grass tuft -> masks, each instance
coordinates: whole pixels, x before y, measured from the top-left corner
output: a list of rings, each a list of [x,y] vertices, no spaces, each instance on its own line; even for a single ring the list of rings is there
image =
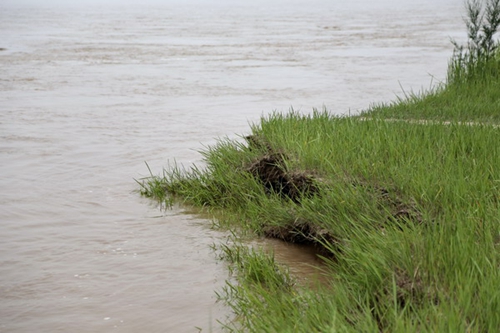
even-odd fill
[[[427,91],[419,93],[406,93],[394,102],[377,105],[362,113],[362,117],[376,117],[412,120],[428,120],[466,122],[500,124],[500,55],[499,42],[494,39],[500,25],[500,0],[489,0],[484,2],[473,0],[466,3],[467,16],[464,20],[466,24],[468,39],[466,45],[461,45],[452,39],[454,47],[454,53],[448,65],[447,81]]]

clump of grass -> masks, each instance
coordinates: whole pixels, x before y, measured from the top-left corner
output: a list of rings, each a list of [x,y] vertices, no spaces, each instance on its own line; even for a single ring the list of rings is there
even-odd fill
[[[466,83],[472,80],[491,78],[491,74],[498,74],[499,67],[498,60],[498,42],[493,39],[500,24],[500,0],[488,0],[485,6],[479,0],[473,0],[466,3],[467,15],[465,19],[468,35],[468,41],[466,46],[460,45],[454,39],[452,42],[455,48],[448,74],[448,82],[451,84],[461,84]]]
[[[473,0],[466,3],[467,16],[465,20],[468,38],[466,45],[461,45],[453,39],[454,53],[448,65],[447,81],[427,91],[406,93],[392,103],[377,105],[362,113],[362,117],[378,117],[417,120],[421,119],[445,121],[480,122],[500,123],[500,62],[500,55],[499,42],[494,39],[500,23],[500,0],[488,0],[484,6],[481,1]]]
[[[275,262],[273,256],[260,250],[255,250],[238,243],[232,246],[224,245],[220,246],[221,259],[228,261],[231,274],[237,277],[237,282],[227,281],[226,285],[217,295],[219,300],[223,301],[233,309],[235,317],[232,321],[223,323],[223,327],[230,332],[298,332],[325,331],[328,327],[346,328],[350,325],[340,311],[337,300],[348,301],[343,293],[338,291],[334,292],[328,288],[319,286],[314,291],[310,289],[297,287],[294,280],[289,274],[288,270]],[[366,323],[359,327],[372,328],[376,327]]]
[[[270,256],[262,250],[258,250],[242,245],[237,242],[233,242],[234,246],[226,245],[221,245],[219,249],[220,258],[230,263],[230,274],[237,276],[240,281],[244,281],[250,284],[257,285],[273,292],[291,292],[295,283],[293,279],[290,275],[286,267],[281,266],[276,263],[273,256]]]
[[[149,172],[149,176],[138,179],[134,179],[139,186],[139,193],[143,196],[153,199],[168,207],[172,207],[172,198],[169,196],[168,191],[165,187],[165,179],[169,177],[167,172],[164,171],[163,177],[156,176],[152,173],[151,169],[146,162],[146,166]]]

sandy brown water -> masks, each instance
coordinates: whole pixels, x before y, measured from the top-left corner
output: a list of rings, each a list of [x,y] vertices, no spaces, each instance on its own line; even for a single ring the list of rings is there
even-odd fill
[[[418,90],[444,78],[452,48],[448,37],[463,38],[462,2],[457,0],[384,1],[280,1],[148,1],[141,4],[75,5],[20,5],[14,1],[1,1],[0,6],[0,332],[177,332],[218,331],[217,319],[224,320],[230,311],[216,302],[214,291],[222,287],[228,274],[225,267],[210,250],[210,244],[224,242],[225,234],[211,230],[208,220],[186,213],[182,207],[162,211],[152,202],[137,195],[134,179],[147,175],[146,160],[155,174],[174,159],[186,165],[201,162],[197,151],[220,136],[249,133],[248,123],[274,110],[285,111],[292,107],[304,113],[324,106],[337,114],[355,113],[375,102],[392,100],[401,87]],[[271,243],[278,259],[292,266],[294,275],[308,274],[314,255],[289,255],[298,249]]]

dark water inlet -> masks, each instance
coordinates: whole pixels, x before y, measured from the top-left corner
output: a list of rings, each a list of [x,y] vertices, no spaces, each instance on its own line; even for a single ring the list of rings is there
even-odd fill
[[[249,135],[248,123],[273,110],[286,111],[291,106],[303,113],[325,106],[338,115],[368,107],[372,102],[392,100],[396,92],[429,86],[432,74],[436,82],[445,78],[446,64],[453,48],[448,37],[462,38],[461,1],[449,0],[332,2],[316,0],[307,2],[278,0],[258,1],[144,1],[56,2],[4,0],[0,6],[0,110],[0,332],[197,332],[196,327],[217,331],[217,320],[228,316],[228,310],[215,301],[214,290],[222,287],[228,274],[224,264],[217,262],[209,245],[224,241],[225,235],[209,229],[209,222],[177,208],[163,212],[150,201],[140,197],[133,179],[149,175],[144,160],[157,174],[175,158],[181,164],[201,163],[197,150],[223,136]],[[307,277],[315,258],[302,249],[269,241],[279,261],[290,265],[292,273]]]

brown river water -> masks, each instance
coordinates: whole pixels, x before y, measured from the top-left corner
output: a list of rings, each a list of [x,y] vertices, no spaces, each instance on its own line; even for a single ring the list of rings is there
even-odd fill
[[[0,8],[0,332],[197,332],[220,331],[218,320],[224,321],[231,312],[216,300],[214,291],[222,288],[229,273],[224,263],[217,260],[209,245],[223,243],[227,235],[210,229],[210,221],[178,207],[162,212],[155,203],[139,196],[134,179],[148,175],[145,160],[156,174],[174,160],[185,165],[201,162],[198,151],[218,137],[249,133],[249,125],[273,110],[286,111],[291,107],[304,113],[324,106],[336,114],[353,114],[375,102],[393,100],[402,90],[419,90],[443,79],[452,49],[449,37],[464,39],[462,0],[361,0],[355,1],[289,0],[246,1],[240,0],[147,0],[137,3],[121,1],[65,2],[2,0]],[[288,264],[297,276],[309,274],[315,257],[305,250],[269,241],[280,262]]]

